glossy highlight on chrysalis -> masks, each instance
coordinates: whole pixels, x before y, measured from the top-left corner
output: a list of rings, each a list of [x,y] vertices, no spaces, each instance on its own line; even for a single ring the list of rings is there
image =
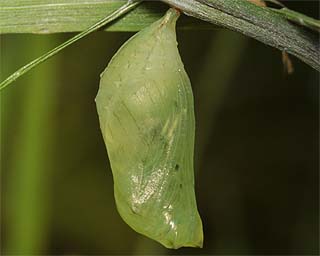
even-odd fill
[[[101,130],[106,145],[114,179],[114,191],[117,208],[125,222],[136,231],[163,244],[166,248],[195,247],[202,247],[203,241],[202,223],[197,209],[194,185],[193,161],[195,126],[192,89],[177,48],[175,25],[180,13],[174,9],[169,9],[164,17],[138,33],[126,42],[114,56],[101,76],[100,86],[96,101]]]

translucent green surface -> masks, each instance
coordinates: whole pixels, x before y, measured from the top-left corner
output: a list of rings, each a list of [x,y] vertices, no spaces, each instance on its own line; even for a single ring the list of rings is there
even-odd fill
[[[192,90],[189,79],[184,69],[177,47],[175,28],[175,23],[180,13],[171,8],[163,18],[137,34],[122,47],[113,58],[101,77],[100,87],[96,100],[102,133],[105,141],[113,173],[115,198],[118,210],[123,219],[136,231],[158,241],[168,248],[178,248],[183,246],[202,247],[203,239],[202,224],[197,209],[194,188],[193,160],[195,127]]]

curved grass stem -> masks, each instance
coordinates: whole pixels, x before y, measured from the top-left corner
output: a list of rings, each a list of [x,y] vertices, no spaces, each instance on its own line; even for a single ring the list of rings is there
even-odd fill
[[[47,60],[58,53],[65,48],[91,33],[106,25],[134,8],[144,0],[138,0],[134,1],[132,0],[128,0],[127,3],[122,6],[106,17],[96,23],[84,31],[80,33],[58,46],[36,59],[24,66],[19,69],[2,82],[0,84],[0,91],[6,87],[23,75],[34,68],[38,65]]]

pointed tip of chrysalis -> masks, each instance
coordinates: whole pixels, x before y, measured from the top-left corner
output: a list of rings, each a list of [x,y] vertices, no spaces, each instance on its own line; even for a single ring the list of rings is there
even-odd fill
[[[166,13],[163,18],[162,24],[166,24],[168,23],[175,24],[180,15],[180,11],[174,8],[170,8]]]

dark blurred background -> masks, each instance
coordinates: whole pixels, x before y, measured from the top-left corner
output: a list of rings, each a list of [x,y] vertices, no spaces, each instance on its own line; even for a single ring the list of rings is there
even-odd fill
[[[194,90],[196,117],[195,175],[198,206],[204,225],[205,240],[203,249],[184,248],[177,250],[167,250],[157,243],[134,232],[122,220],[117,212],[113,196],[113,181],[106,150],[100,131],[94,100],[99,84],[99,76],[115,52],[133,33],[96,32],[34,70],[1,93],[1,254],[84,254],[89,255],[108,254],[248,254],[319,255],[319,249],[319,128],[319,73],[292,56],[295,72],[291,75],[285,74],[281,59],[281,52],[238,34],[222,29],[216,29],[211,31],[178,31],[179,49]],[[1,80],[20,67],[74,34],[36,35],[1,35]],[[319,3],[315,1],[302,2],[292,1],[286,3],[288,7],[318,18]]]

